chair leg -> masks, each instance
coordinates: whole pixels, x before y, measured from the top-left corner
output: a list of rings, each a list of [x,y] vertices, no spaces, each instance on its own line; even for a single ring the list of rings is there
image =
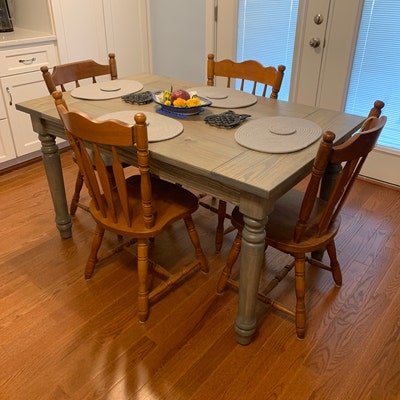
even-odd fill
[[[295,280],[296,302],[296,312],[295,316],[296,330],[297,335],[299,339],[303,339],[305,335],[305,323],[306,319],[305,300],[305,254],[295,254]]]
[[[147,320],[149,312],[148,283],[148,269],[149,265],[148,252],[148,239],[138,239],[137,246],[138,277],[139,284],[138,295],[138,316],[140,322],[144,322]]]
[[[191,216],[184,218],[185,225],[188,232],[189,237],[195,249],[196,257],[196,258],[199,262],[201,267],[201,269],[204,273],[208,273],[209,272],[209,268],[207,260],[205,255],[200,244],[200,240]]]
[[[79,170],[78,171],[77,176],[75,184],[75,188],[70,207],[70,213],[73,217],[76,213],[77,208],[79,203],[81,188],[82,189],[84,181],[83,176]]]
[[[98,225],[96,225],[96,227],[92,242],[91,251],[88,259],[86,264],[85,273],[85,279],[90,279],[93,274],[94,269],[96,264],[98,260],[98,252],[102,242],[104,235],[104,228],[103,228]]]
[[[219,200],[218,209],[218,221],[216,231],[215,243],[216,251],[219,253],[222,247],[224,236],[224,223],[226,212],[227,204],[224,200]]]
[[[239,229],[235,238],[232,246],[227,258],[226,264],[220,276],[219,280],[217,284],[217,293],[222,294],[226,287],[228,281],[231,275],[232,268],[238,258],[240,251],[241,247],[242,233]]]
[[[334,241],[331,241],[327,246],[327,250],[330,260],[330,264],[331,270],[335,283],[338,287],[342,286],[342,276],[340,266],[337,257],[336,249]]]

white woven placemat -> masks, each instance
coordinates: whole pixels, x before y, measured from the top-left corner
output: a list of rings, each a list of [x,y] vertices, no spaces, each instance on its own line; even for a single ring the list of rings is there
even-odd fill
[[[146,111],[144,114],[146,115],[146,121],[148,124],[148,138],[149,142],[156,142],[170,139],[178,135],[183,132],[183,125],[177,120],[155,113]],[[130,124],[135,124],[134,115],[139,112],[144,113],[140,110],[131,110],[129,111],[122,111],[110,113],[101,116],[96,119],[100,120],[115,119]]]
[[[202,86],[200,87],[194,87],[187,90],[191,92],[194,91],[200,96],[209,99],[212,103],[210,107],[231,109],[251,106],[257,102],[257,98],[256,96],[246,92],[237,90],[230,88],[225,88],[209,86]]]
[[[288,153],[297,151],[307,147],[313,143],[321,137],[322,131],[318,125],[305,119],[297,118],[275,116],[277,117],[266,117],[245,122],[235,133],[235,139],[237,143],[249,149],[270,153]]]
[[[117,98],[127,94],[134,93],[139,91],[143,88],[143,84],[137,81],[131,80],[121,80],[117,79],[103,82],[99,82],[92,84],[87,85],[76,88],[71,91],[71,96],[77,98],[87,100],[103,100]]]

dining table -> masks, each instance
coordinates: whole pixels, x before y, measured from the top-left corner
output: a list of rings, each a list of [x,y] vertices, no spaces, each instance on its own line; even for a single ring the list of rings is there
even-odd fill
[[[211,104],[203,107],[199,113],[192,115],[165,115],[159,104],[153,101],[143,104],[133,104],[126,101],[120,96],[98,99],[90,99],[76,95],[73,89],[62,94],[70,110],[78,110],[94,118],[100,118],[118,113],[129,114],[132,122],[135,113],[142,112],[150,116],[161,115],[167,119],[173,118],[182,127],[180,131],[163,139],[151,141],[149,148],[151,160],[151,172],[160,177],[216,198],[238,206],[244,217],[244,225],[241,249],[239,296],[238,309],[234,323],[237,343],[246,345],[251,342],[257,328],[256,312],[257,294],[264,255],[267,221],[276,201],[310,173],[322,133],[328,129],[336,134],[335,143],[341,143],[359,129],[365,117],[293,102],[253,96],[253,101],[232,104],[222,102],[224,93],[209,98]],[[62,238],[66,239],[72,236],[72,222],[68,210],[58,146],[55,141],[57,137],[66,138],[63,126],[57,112],[52,95],[16,104],[17,109],[30,115],[33,127],[41,142],[42,155],[55,212],[56,225]],[[204,85],[149,73],[141,73],[125,78],[139,83],[139,92],[155,92],[171,89],[197,89],[201,94]],[[296,123],[318,127],[317,137],[299,147],[293,147],[290,138],[291,131],[281,131],[282,119]],[[279,118],[275,133],[284,135],[288,148],[269,151],[268,144],[259,133],[263,123]],[[245,117],[238,126],[230,127],[218,127],[205,122],[206,117],[221,114],[230,110]],[[128,147],[121,150],[121,161],[136,166],[135,152]],[[257,148],[257,141],[247,145],[247,140],[252,138],[253,134],[260,139],[260,149]],[[165,133],[170,128],[166,122]],[[153,125],[150,118],[149,128]],[[326,180],[329,187],[329,175]]]

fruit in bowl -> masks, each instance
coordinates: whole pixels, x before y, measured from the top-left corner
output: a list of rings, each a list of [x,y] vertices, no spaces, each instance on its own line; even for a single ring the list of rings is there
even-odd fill
[[[185,101],[190,99],[191,97],[191,95],[186,91],[182,89],[178,89],[178,90],[173,91],[171,95],[171,101],[172,103],[179,98],[185,100]]]
[[[167,106],[171,106],[180,108],[193,107],[197,107],[203,105],[200,99],[196,93],[190,93],[183,89],[179,89],[174,91],[167,91],[161,92],[159,99],[162,104]]]
[[[208,99],[198,96],[196,91],[187,91],[182,89],[174,90],[171,87],[171,90],[157,91],[152,93],[153,100],[161,106],[160,111],[161,112],[169,113],[178,116],[186,116],[198,114],[203,111],[203,108],[212,104]]]

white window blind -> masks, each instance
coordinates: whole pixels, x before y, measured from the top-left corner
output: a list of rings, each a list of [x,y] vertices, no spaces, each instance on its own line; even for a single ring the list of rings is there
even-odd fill
[[[386,102],[382,113],[388,117],[388,121],[378,141],[378,145],[400,150],[400,0],[365,0],[358,39],[346,104],[345,111],[353,114],[364,115],[366,110],[370,108],[374,100],[378,99]]]
[[[238,19],[237,61],[241,61],[249,59],[253,59],[258,61],[265,66],[272,66],[276,67],[281,64],[286,66],[285,74],[279,94],[279,99],[284,100],[288,100],[296,29],[296,23],[298,11],[298,4],[299,0],[239,0]],[[246,90],[251,90],[249,86]],[[275,40],[278,36],[279,40]]]

